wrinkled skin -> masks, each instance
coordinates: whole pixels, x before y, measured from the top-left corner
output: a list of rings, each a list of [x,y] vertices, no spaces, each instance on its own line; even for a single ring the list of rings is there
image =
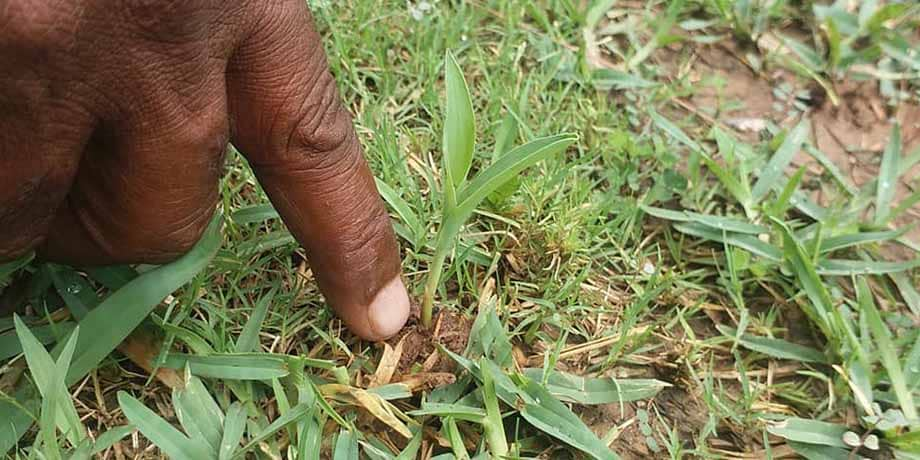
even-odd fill
[[[397,333],[408,317],[409,303],[400,275],[399,256],[393,231],[355,134],[351,116],[342,105],[305,0],[0,0],[0,263],[34,250],[45,259],[76,265],[167,262],[183,254],[199,239],[217,204],[225,147],[229,140],[246,156],[263,188],[293,234],[304,247],[323,294],[349,328],[364,339],[379,340]]]

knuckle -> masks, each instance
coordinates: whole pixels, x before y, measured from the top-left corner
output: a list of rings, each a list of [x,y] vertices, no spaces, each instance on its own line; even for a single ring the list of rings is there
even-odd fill
[[[176,259],[192,249],[203,233],[206,227],[210,213],[205,212],[192,217],[188,222],[168,223],[150,227],[153,231],[119,235],[110,235],[111,239],[104,246],[108,248],[108,256],[113,259],[128,263],[165,263]]]

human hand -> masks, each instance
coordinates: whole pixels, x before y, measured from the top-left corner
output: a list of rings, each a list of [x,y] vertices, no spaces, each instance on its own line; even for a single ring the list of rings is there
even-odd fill
[[[226,144],[230,141],[244,154],[285,223],[304,248],[323,294],[352,332],[368,340],[380,340],[397,333],[409,316],[409,300],[400,276],[400,259],[393,231],[356,137],[351,116],[342,105],[305,0],[6,0],[0,3],[0,263],[34,249],[46,259],[77,265],[166,262],[183,254],[198,240],[215,209]]]

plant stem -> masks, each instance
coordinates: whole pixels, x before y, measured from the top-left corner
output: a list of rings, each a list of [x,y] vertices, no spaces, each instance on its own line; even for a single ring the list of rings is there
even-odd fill
[[[426,328],[430,328],[432,323],[433,305],[434,296],[437,290],[443,270],[443,264],[447,254],[447,250],[441,250],[440,243],[437,247],[435,255],[429,267],[429,272],[423,299],[422,314],[422,325]]]

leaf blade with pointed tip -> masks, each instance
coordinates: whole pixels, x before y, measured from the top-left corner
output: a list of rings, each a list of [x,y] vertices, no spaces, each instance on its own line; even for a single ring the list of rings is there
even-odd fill
[[[783,142],[765,166],[757,181],[751,191],[752,201],[755,204],[761,201],[774,186],[782,178],[786,167],[790,164],[794,157],[801,149],[807,137],[809,130],[809,124],[807,119],[803,119],[800,123],[793,128],[787,135]]]
[[[208,453],[211,452],[207,445],[201,441],[189,438],[135,398],[124,391],[120,391],[117,396],[119,404],[125,416],[138,430],[164,453],[172,458],[197,458],[206,459],[213,457]]]
[[[899,164],[901,153],[901,137],[899,124],[895,123],[892,128],[890,138],[884,151],[880,167],[876,193],[875,212],[875,224],[879,226],[883,225],[887,221],[890,214],[895,193],[897,187]]]
[[[443,153],[445,161],[445,172],[448,179],[445,184],[445,189],[454,191],[458,189],[465,180],[471,166],[475,140],[475,123],[470,93],[461,69],[452,53],[448,51],[445,58],[445,76],[447,96],[444,123]]]

